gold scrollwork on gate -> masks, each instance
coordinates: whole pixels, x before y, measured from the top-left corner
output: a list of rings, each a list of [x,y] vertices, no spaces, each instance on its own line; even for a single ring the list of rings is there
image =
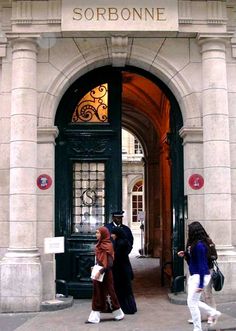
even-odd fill
[[[75,123],[104,123],[108,122],[108,84],[106,83],[98,86],[88,92],[79,102],[76,107],[72,117],[72,122]]]

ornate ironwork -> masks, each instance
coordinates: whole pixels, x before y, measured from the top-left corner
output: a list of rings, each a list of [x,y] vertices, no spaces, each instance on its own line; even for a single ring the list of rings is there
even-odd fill
[[[91,122],[92,123],[103,123],[108,122],[108,84],[106,83],[101,85],[100,85],[88,92],[80,101],[77,105],[72,117],[72,122],[75,123]]]
[[[80,141],[76,142],[76,147],[72,147],[73,152],[86,155],[97,154],[101,154],[105,152],[107,150],[109,150],[109,140],[107,139],[98,140],[97,138],[95,139],[90,139],[90,141],[86,140],[88,139],[80,138]],[[93,144],[91,144],[91,141],[93,141]]]

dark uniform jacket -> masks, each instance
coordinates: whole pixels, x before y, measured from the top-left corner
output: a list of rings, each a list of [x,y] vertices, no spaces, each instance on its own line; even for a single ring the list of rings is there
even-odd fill
[[[129,253],[130,253],[133,247],[133,243],[134,239],[131,231],[129,227],[123,224],[119,225],[119,226],[124,232],[128,241],[129,241],[130,246],[130,250]],[[105,225],[108,229],[111,234],[111,230],[115,227],[117,227],[117,225],[113,222],[109,223],[108,223]]]

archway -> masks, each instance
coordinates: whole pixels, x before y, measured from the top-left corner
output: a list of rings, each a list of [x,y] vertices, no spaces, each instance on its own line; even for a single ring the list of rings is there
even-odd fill
[[[123,71],[122,118],[122,125],[135,134],[142,144],[144,152],[145,174],[144,182],[145,184],[145,246],[146,254],[151,256],[160,257],[161,262],[161,266],[165,269],[172,280],[183,273],[182,266],[176,257],[176,252],[179,246],[183,244],[183,173],[182,146],[178,131],[182,126],[182,117],[177,103],[174,97],[168,88],[157,78],[142,70],[132,68],[128,71]]]
[[[57,159],[63,169],[56,173],[56,184],[63,180],[63,171],[71,172],[73,162],[86,162],[86,167],[93,161],[102,161],[109,169],[111,178],[117,177],[119,181],[114,181],[104,196],[106,197],[103,214],[105,223],[109,221],[112,209],[122,207],[120,184],[121,175],[119,165],[121,154],[120,131],[122,125],[136,135],[142,144],[144,150],[145,170],[145,204],[146,208],[145,231],[145,248],[150,255],[160,257],[162,266],[168,263],[170,267],[169,274],[172,279],[183,273],[182,262],[176,259],[175,252],[183,243],[183,177],[182,148],[179,130],[182,126],[182,119],[177,102],[168,88],[160,81],[150,74],[136,68],[129,68],[123,70],[106,67],[98,69],[77,80],[68,90],[63,97],[59,106],[55,123],[58,127],[60,132],[57,141]],[[71,231],[71,223],[75,224],[72,211],[73,194],[73,179],[71,174],[65,184],[67,191],[65,200],[60,194],[60,199],[57,198],[60,187],[56,185],[56,201],[63,200],[65,204],[61,207],[58,202],[56,213],[56,236],[66,232],[69,250],[65,256],[66,261],[57,261],[57,272],[60,278],[66,278],[71,292],[80,282],[80,291],[89,286],[88,276],[86,271],[93,262],[91,245],[95,239],[91,230],[81,236],[77,231]],[[110,94],[108,108],[111,112],[110,121],[101,127],[99,123],[75,123],[71,123],[71,117],[82,97],[97,86],[108,81],[110,85],[108,89]],[[63,276],[60,272],[60,263],[68,266],[72,263],[71,271]],[[88,251],[83,256],[81,248],[84,245]],[[70,273],[75,270],[72,279],[70,279]],[[108,148],[111,138],[114,143]],[[78,170],[83,168],[83,164],[78,166]],[[83,269],[83,277],[78,269]],[[95,152],[94,144],[99,145]],[[77,283],[76,274],[80,277]],[[81,89],[83,93],[79,92],[79,98],[77,92]],[[60,219],[62,214],[65,220]],[[106,174],[104,180],[107,184]],[[89,295],[85,290],[84,295]],[[83,265],[79,262],[83,259]],[[180,290],[184,287],[180,285]]]

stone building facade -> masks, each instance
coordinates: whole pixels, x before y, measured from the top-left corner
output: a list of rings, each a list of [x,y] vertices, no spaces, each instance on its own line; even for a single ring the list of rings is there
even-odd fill
[[[121,6],[119,1],[113,1],[113,7],[105,0],[99,1],[99,7],[95,1],[57,0],[0,0],[0,132],[0,202],[1,308],[2,312],[19,311],[38,311],[42,301],[53,299],[55,295],[56,261],[53,254],[44,254],[44,237],[55,237],[55,143],[60,131],[55,121],[59,105],[66,92],[75,81],[93,70],[107,66],[114,68],[137,68],[155,77],[167,87],[177,102],[182,118],[182,124],[179,133],[183,148],[183,188],[187,203],[184,231],[188,220],[200,220],[217,244],[219,260],[227,280],[223,291],[236,290],[236,281],[233,276],[236,271],[236,91],[236,2],[232,0],[169,0],[145,1],[145,8],[143,2],[133,0],[127,5]],[[170,192],[169,185],[163,185],[157,196],[150,189],[156,180],[154,167],[157,163],[162,175],[156,186],[167,176],[167,157],[159,162],[147,147],[152,146],[151,131],[141,117],[135,117],[131,115],[122,118],[122,123],[127,129],[131,128],[143,144],[142,137],[147,137],[143,153],[152,157],[147,167],[149,175],[146,179],[145,185],[147,200],[151,204],[154,194],[156,199],[149,207],[151,217],[157,219],[157,227],[148,222],[146,240],[152,240],[154,253],[158,256],[166,243],[165,233],[171,245],[172,228],[162,220],[171,219],[176,211],[170,211],[171,200],[165,192],[165,188]],[[165,132],[163,123],[151,113],[150,117],[153,127],[159,127],[160,155],[167,155],[168,136]],[[141,85],[136,96],[136,103],[148,105],[148,98],[139,101]],[[162,97],[162,109],[168,110],[168,102]],[[126,105],[125,110],[127,115],[131,109]],[[161,200],[161,207],[156,208],[156,203]],[[42,181],[37,186],[37,179]],[[46,187],[42,186],[46,179]]]

